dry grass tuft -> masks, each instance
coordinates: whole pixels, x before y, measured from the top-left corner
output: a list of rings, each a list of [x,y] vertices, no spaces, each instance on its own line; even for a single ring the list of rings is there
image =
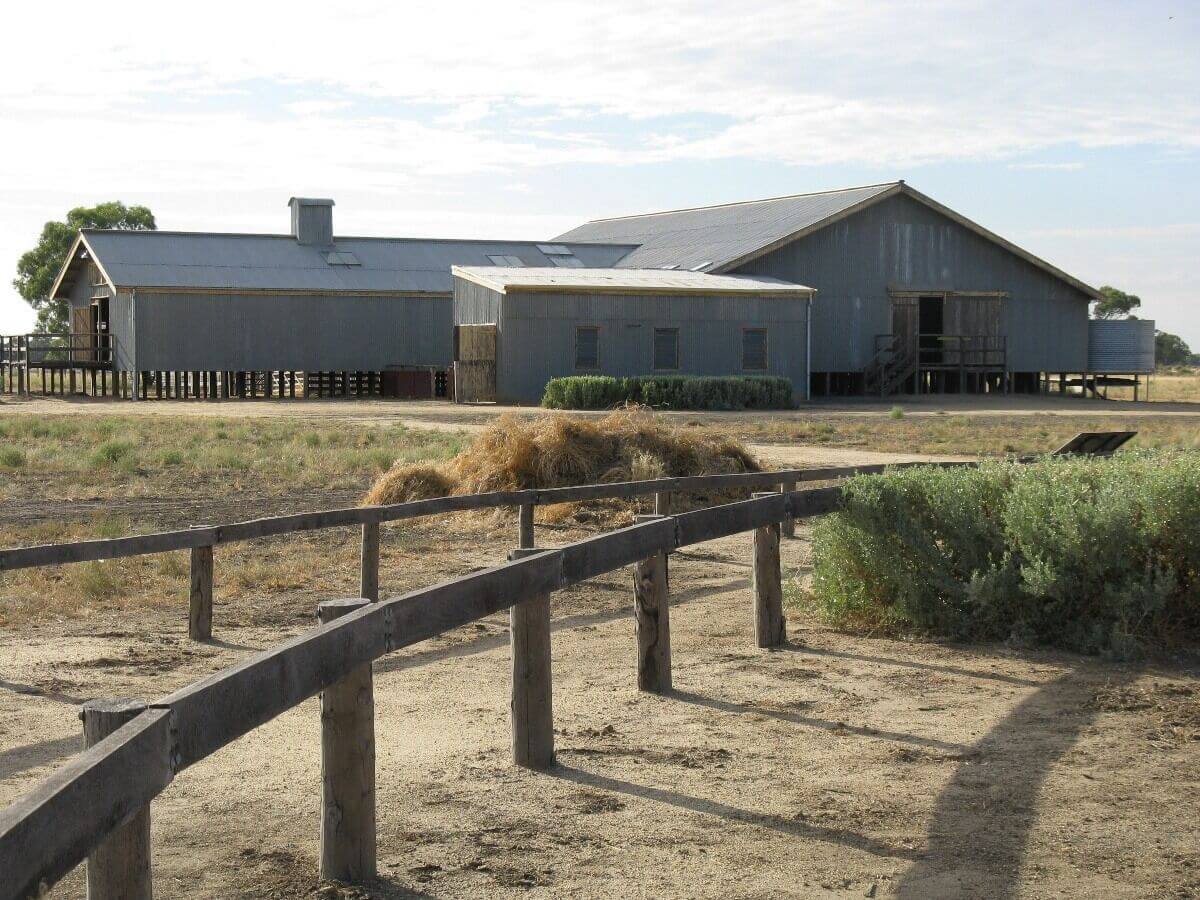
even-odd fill
[[[533,418],[502,416],[469,447],[444,464],[399,464],[377,480],[365,499],[366,504],[387,504],[440,496],[614,482],[695,475],[761,471],[760,463],[735,439],[672,428],[660,417],[639,408],[626,408],[597,419],[550,413]],[[550,515],[561,521],[569,516],[569,509],[555,509]]]

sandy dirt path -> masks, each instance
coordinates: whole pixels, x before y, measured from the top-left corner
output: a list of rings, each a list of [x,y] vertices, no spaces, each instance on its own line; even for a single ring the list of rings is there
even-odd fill
[[[380,878],[368,896],[495,898],[1023,897],[1182,898],[1199,892],[1200,745],[1169,727],[1198,702],[1196,671],[1134,668],[1066,655],[855,638],[830,632],[791,615],[789,647],[770,653],[751,646],[748,535],[709,543],[671,559],[675,693],[664,698],[636,692],[630,573],[612,573],[554,597],[554,679],[558,766],[542,774],[515,769],[508,760],[506,617],[498,616],[380,661],[376,666]],[[77,703],[93,695],[153,698],[307,627],[322,590],[320,572],[311,591],[236,605],[218,602],[213,644],[186,640],[186,609],[148,610],[132,618],[107,614],[0,634],[0,804],[13,799],[77,750]],[[320,887],[316,879],[319,784],[319,715],[313,699],[183,773],[153,807],[157,892],[164,897],[363,897]],[[510,535],[449,520],[417,527],[428,554],[398,553],[385,531],[383,588],[391,593],[499,559]],[[803,540],[784,542],[785,567],[805,572],[810,546]],[[78,870],[52,896],[83,896]],[[582,535],[539,528],[539,541],[550,544]]]
[[[191,401],[118,401],[103,399],[0,395],[0,413],[39,415],[92,414],[245,417],[294,417],[308,419],[342,419],[358,422],[402,422],[411,426],[466,427],[485,423],[505,413],[532,415],[547,412],[537,407],[484,404],[456,404],[451,402],[362,399],[239,400],[213,402]],[[898,404],[908,416],[963,415],[997,417],[1024,415],[1141,417],[1200,417],[1200,402],[1152,402],[1112,401],[1051,395],[972,396],[968,395],[908,395],[879,399],[837,398],[804,404],[794,410],[766,411],[664,411],[661,415],[681,422],[694,421],[714,425],[769,421],[777,422],[804,421],[823,416],[887,417]],[[571,415],[602,416],[604,412],[572,410]]]

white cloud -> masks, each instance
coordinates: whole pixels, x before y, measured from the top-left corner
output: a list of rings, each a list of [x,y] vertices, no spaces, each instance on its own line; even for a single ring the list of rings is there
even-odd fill
[[[1036,171],[1040,170],[1051,171],[1077,171],[1083,169],[1085,165],[1081,162],[1076,161],[1072,162],[1035,162],[1013,163],[1008,164],[1008,169],[1019,170],[1031,170]]]
[[[1028,161],[1041,152],[1149,144],[1165,157],[1200,151],[1200,77],[1194,23],[1154,3],[1089,5],[935,0],[917,5],[835,0],[773,0],[758,4],[639,0],[396,4],[370,0],[342,7],[306,0],[275,4],[212,0],[182,28],[176,7],[148,0],[96,5],[70,1],[6,9],[9,35],[52,35],[52,54],[40,40],[9,40],[0,70],[0,264],[28,245],[43,220],[89,199],[164,197],[184,227],[232,227],[231,218],[300,191],[354,198],[364,214],[400,223],[414,198],[423,210],[439,195],[471,234],[490,219],[465,211],[504,203],[477,194],[479,178],[494,186],[527,184],[549,170],[566,192],[576,170],[610,167],[618,201],[621,170],[645,164],[742,160],[790,166],[859,165],[888,171],[954,161],[996,160],[1017,168],[1068,169],[1076,164]],[[517,209],[520,191],[492,189]],[[0,318],[16,308],[0,300]]]

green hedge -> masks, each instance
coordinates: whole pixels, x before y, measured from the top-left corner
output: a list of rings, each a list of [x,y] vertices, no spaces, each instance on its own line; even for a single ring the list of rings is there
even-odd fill
[[[707,377],[675,376],[612,377],[608,376],[572,376],[551,379],[546,387],[541,406],[558,409],[604,409],[627,403],[634,403],[662,409],[727,410],[750,409],[781,409],[793,407],[791,382],[785,378],[760,376]]]
[[[1053,457],[1031,464],[993,462],[974,469],[915,468],[853,479],[846,484],[843,508],[815,525],[813,602],[835,624],[875,630],[924,632],[958,639],[1011,641],[1128,657],[1144,645],[1163,646],[1200,640],[1200,454],[1145,451],[1121,454],[1111,459]]]

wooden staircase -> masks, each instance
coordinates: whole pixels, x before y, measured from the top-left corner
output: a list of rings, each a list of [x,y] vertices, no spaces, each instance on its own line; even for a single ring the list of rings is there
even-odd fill
[[[873,358],[864,370],[864,394],[873,394],[877,392],[880,397],[886,397],[899,391],[916,372],[918,363],[918,356],[915,346],[901,336],[886,336],[887,340],[879,346]]]

